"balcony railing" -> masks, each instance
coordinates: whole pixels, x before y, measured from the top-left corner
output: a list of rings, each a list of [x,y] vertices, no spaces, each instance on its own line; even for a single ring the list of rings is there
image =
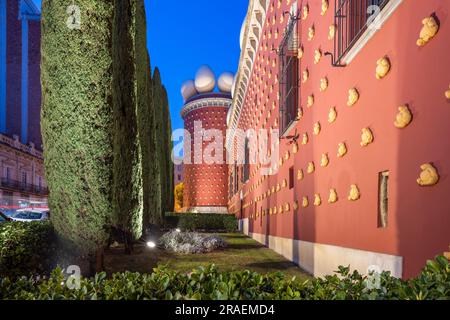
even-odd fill
[[[49,191],[48,188],[32,184],[24,183],[16,180],[4,178],[2,178],[1,181],[1,187],[4,188],[19,192],[32,194],[39,195],[48,195]]]
[[[344,57],[362,36],[376,16],[386,5],[391,0],[335,0],[335,20],[336,32],[334,48],[335,66],[342,66],[342,61]]]

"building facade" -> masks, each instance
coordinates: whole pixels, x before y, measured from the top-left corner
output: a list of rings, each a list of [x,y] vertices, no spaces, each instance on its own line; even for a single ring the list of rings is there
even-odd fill
[[[46,206],[48,192],[44,174],[42,152],[42,140],[40,132],[40,114],[41,96],[40,73],[40,13],[31,0],[0,0],[0,162],[1,185],[0,208],[7,209],[31,206]]]
[[[238,215],[244,232],[288,258],[315,275],[331,274],[340,265],[348,265],[364,273],[372,269],[389,270],[394,276],[408,278],[416,275],[429,259],[448,250],[450,242],[450,180],[448,174],[450,167],[450,126],[449,75],[450,2],[437,0],[423,1],[390,0],[360,1],[349,0],[333,1],[250,0],[248,12],[241,34],[241,58],[233,92],[227,147],[233,150],[237,130],[269,128],[279,131],[280,139],[274,143],[279,151],[278,160],[268,174],[261,174],[261,164],[246,162],[240,166],[229,165],[229,211]],[[238,147],[233,154],[249,152]],[[249,174],[244,176],[246,166]]]
[[[231,104],[231,87],[233,80],[233,75],[227,73],[218,78],[219,92],[213,92],[216,85],[216,79],[210,67],[204,66],[198,72],[195,80],[187,81],[182,88],[182,92],[185,102],[181,113],[185,126],[184,149],[184,180],[183,211],[203,213],[228,213],[228,194],[227,185],[228,167],[226,161],[226,153],[224,147],[227,126],[226,121],[229,108]]]
[[[184,170],[183,159],[181,158],[179,159],[175,159],[174,170],[174,184],[175,186],[181,183],[183,183],[184,179]]]

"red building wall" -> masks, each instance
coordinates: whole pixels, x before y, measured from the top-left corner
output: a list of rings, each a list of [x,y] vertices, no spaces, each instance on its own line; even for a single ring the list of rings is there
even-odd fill
[[[323,56],[318,64],[314,64],[314,49],[333,52],[333,40],[328,40],[329,26],[334,23],[334,1],[329,1],[330,7],[325,15],[321,16],[321,1],[308,1],[310,13],[307,19],[299,21],[300,42],[304,48],[304,55],[300,62],[300,74],[308,67],[310,76],[307,82],[301,84],[299,100],[305,114],[290,133],[309,134],[309,144],[300,146],[296,155],[285,139],[280,141],[280,158],[290,151],[290,159],[284,162],[277,175],[264,179],[260,185],[255,184],[262,178],[257,172],[243,188],[246,195],[244,216],[250,219],[249,232],[398,256],[403,257],[403,277],[411,277],[418,273],[428,259],[447,250],[450,243],[450,200],[448,196],[450,188],[450,142],[447,138],[450,134],[450,104],[444,93],[449,88],[450,80],[449,76],[450,2],[437,0],[424,1],[403,1],[386,22],[362,49],[351,63],[344,68],[333,67],[329,57]],[[269,1],[273,8],[268,11],[239,126],[245,129],[250,128],[255,98],[263,116],[256,118],[255,127],[276,126],[279,111],[277,78],[279,67],[277,54],[270,48],[279,46],[288,19],[280,20],[283,11],[289,11],[292,2],[284,1],[278,9],[276,1]],[[389,189],[388,228],[378,228],[378,174],[390,170]],[[440,31],[424,48],[416,45],[422,25],[421,21],[434,12],[440,21]],[[301,181],[294,179],[294,189],[286,188],[264,200],[253,202],[271,187],[289,178],[289,168],[294,168],[295,175],[302,168],[306,177]],[[420,187],[416,181],[421,171],[419,166],[432,162],[440,173],[440,182],[434,187]],[[413,114],[413,121],[406,129],[398,129],[393,125],[400,105],[408,104]],[[391,62],[391,71],[383,80],[375,79],[376,61],[387,55]],[[290,210],[282,214],[257,216],[258,211],[290,203]],[[375,138],[374,143],[364,148],[360,146],[362,128],[371,128]],[[354,87],[360,92],[360,100],[352,107],[347,106],[348,90]],[[361,200],[352,202],[347,200],[351,184],[357,184],[361,193]],[[330,188],[337,189],[339,201],[333,205],[327,202]],[[338,145],[344,141],[349,149],[345,158],[337,158]],[[331,107],[336,107],[339,116],[334,124],[328,124],[328,114]],[[240,211],[239,197],[236,193],[229,205],[235,213]],[[328,77],[329,87],[324,93],[319,90],[321,77]],[[330,164],[325,169],[320,165],[322,153],[328,153]],[[313,160],[316,168],[313,174],[306,174],[307,164]],[[309,27],[315,25],[315,36],[311,42],[307,40]],[[313,135],[313,125],[320,121],[322,129],[318,136]],[[315,193],[321,194],[322,205],[317,207],[313,205]],[[313,93],[315,98],[314,106],[307,108],[307,97]],[[310,205],[306,209],[301,206],[303,196],[309,196]],[[299,210],[293,210],[294,201],[299,201]]]

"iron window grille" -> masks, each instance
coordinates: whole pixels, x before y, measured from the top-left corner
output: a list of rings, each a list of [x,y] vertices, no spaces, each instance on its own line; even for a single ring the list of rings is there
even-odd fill
[[[375,22],[374,18],[379,14],[390,0],[335,0],[335,17],[336,35],[334,41],[334,57],[333,66],[344,66],[342,62],[344,57],[362,36],[369,26],[370,22]]]
[[[292,123],[296,120],[299,100],[299,61],[298,57],[299,39],[297,27],[298,16],[291,16],[291,17],[278,51],[280,71],[280,106],[279,110],[280,114],[280,128],[281,134],[284,134]]]

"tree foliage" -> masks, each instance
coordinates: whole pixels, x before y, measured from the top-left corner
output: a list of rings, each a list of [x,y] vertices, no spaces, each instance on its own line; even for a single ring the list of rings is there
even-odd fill
[[[161,223],[164,211],[173,204],[173,174],[171,168],[170,118],[167,95],[161,81],[159,70],[155,71],[156,80],[152,81],[150,58],[147,52],[145,10],[143,0],[116,0],[112,1],[86,0],[76,1],[82,14],[80,30],[68,28],[64,23],[67,19],[67,3],[61,0],[44,0],[42,22],[42,85],[43,89],[42,128],[46,174],[50,191],[49,202],[53,222],[58,235],[90,254],[105,246],[113,228],[122,231],[129,243],[140,238],[145,227],[152,223]]]

